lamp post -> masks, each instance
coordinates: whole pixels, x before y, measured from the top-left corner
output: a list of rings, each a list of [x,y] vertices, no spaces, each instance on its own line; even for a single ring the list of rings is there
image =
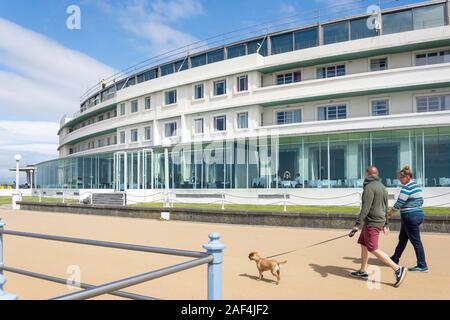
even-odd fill
[[[22,158],[23,157],[19,154],[16,154],[14,157],[16,161],[16,189],[18,192],[19,188],[19,165]]]

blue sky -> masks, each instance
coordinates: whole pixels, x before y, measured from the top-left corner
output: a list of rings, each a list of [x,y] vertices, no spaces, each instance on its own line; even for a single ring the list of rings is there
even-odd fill
[[[122,1],[114,0],[0,0],[0,183],[11,183],[14,178],[6,169],[14,165],[13,154],[22,152],[25,165],[56,158],[58,139],[56,134],[62,115],[76,112],[79,107],[79,97],[86,88],[95,84],[102,78],[166,50],[226,32],[252,25],[269,22],[275,19],[296,15],[297,20],[302,16],[312,16],[313,11],[320,8],[323,15],[328,14],[330,18],[357,12],[364,12],[366,7],[380,1],[354,0],[317,0],[303,1],[281,0],[133,0]],[[81,30],[70,30],[65,26],[69,15],[65,12],[70,5],[78,5],[81,10]],[[418,1],[401,1],[384,0],[380,2],[382,8],[400,5]]]

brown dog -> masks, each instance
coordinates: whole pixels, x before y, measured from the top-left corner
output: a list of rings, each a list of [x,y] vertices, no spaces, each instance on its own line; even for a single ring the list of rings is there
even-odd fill
[[[271,271],[272,275],[276,277],[277,279],[276,285],[277,284],[278,286],[280,279],[280,264],[284,264],[288,262],[286,260],[281,262],[274,260],[269,260],[265,258],[260,257],[259,253],[257,252],[251,252],[248,257],[251,260],[255,261],[259,272],[259,279],[261,280],[263,277],[263,272],[267,271]]]

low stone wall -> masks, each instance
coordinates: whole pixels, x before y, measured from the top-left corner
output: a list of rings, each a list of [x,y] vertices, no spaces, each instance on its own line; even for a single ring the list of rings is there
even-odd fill
[[[356,216],[351,214],[329,213],[291,213],[264,211],[241,211],[221,210],[203,209],[159,208],[133,207],[68,204],[59,204],[20,202],[22,210],[53,212],[76,214],[111,216],[134,218],[157,219],[161,219],[161,212],[170,212],[170,220],[179,221],[218,223],[249,225],[281,226],[292,227],[321,228],[344,229],[350,229],[354,222]],[[421,230],[427,232],[450,233],[450,216],[443,215],[435,216],[431,216],[427,215]],[[392,230],[398,231],[400,226],[400,218],[398,216],[391,218],[390,225]]]

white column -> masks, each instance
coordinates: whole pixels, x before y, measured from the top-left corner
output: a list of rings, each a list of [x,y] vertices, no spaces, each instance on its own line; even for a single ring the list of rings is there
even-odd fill
[[[22,158],[20,154],[16,154],[18,155],[15,155],[16,165],[16,190],[19,190],[19,169],[20,161]]]

